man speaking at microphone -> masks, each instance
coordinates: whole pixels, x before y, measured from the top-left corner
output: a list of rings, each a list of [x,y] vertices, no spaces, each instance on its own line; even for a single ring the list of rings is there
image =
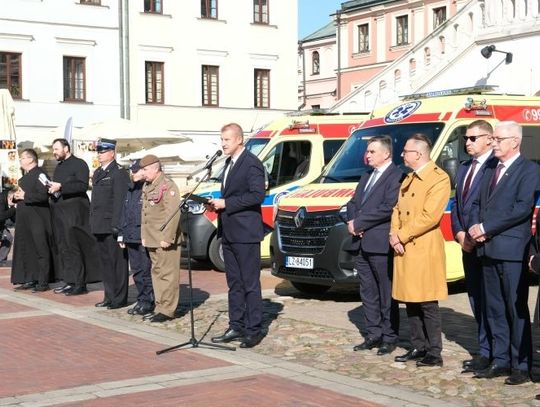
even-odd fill
[[[230,123],[221,128],[221,142],[224,153],[230,157],[226,161],[221,191],[222,198],[209,200],[208,209],[218,212],[218,235],[222,240],[223,253],[228,287],[229,313],[229,327],[223,335],[212,338],[215,343],[229,342],[233,340],[242,340],[240,348],[250,348],[256,346],[263,339],[262,326],[262,298],[260,282],[260,243],[264,237],[261,208],[265,193],[265,180],[263,166],[259,159],[243,146],[243,130],[237,123]]]

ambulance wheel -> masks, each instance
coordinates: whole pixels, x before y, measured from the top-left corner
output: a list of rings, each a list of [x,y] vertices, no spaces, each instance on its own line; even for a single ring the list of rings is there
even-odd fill
[[[209,251],[208,255],[210,260],[214,266],[217,271],[224,272],[225,270],[225,265],[223,255],[223,251],[221,243],[221,239],[218,239],[216,235],[214,235],[209,246]]]
[[[314,284],[307,283],[295,282],[291,281],[292,286],[295,288],[299,291],[305,294],[312,295],[319,295],[323,294],[330,289],[330,286]]]

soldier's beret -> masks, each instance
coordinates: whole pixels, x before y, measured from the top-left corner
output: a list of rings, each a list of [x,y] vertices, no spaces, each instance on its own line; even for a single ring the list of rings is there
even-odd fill
[[[139,164],[140,168],[143,168],[149,165],[159,162],[159,158],[157,156],[150,154],[145,156],[140,160]]]

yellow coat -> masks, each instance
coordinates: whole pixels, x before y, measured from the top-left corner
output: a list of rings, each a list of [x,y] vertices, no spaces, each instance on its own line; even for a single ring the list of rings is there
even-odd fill
[[[397,204],[394,208],[391,220],[391,233],[397,233],[405,249],[404,255],[394,255],[394,266],[392,292],[392,298],[404,302],[422,302],[446,299],[448,295],[446,279],[444,239],[439,226],[450,196],[451,187],[448,175],[431,161],[418,174],[410,173],[402,184]]]

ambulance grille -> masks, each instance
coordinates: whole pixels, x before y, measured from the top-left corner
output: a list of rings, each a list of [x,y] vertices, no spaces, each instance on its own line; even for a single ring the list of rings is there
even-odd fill
[[[295,221],[296,213],[292,212],[279,211],[276,220],[279,233],[280,246],[282,251],[286,253],[298,255],[313,255],[321,253],[324,249],[330,230],[333,227],[341,221],[337,212],[306,212],[304,218],[299,227],[296,226]]]

